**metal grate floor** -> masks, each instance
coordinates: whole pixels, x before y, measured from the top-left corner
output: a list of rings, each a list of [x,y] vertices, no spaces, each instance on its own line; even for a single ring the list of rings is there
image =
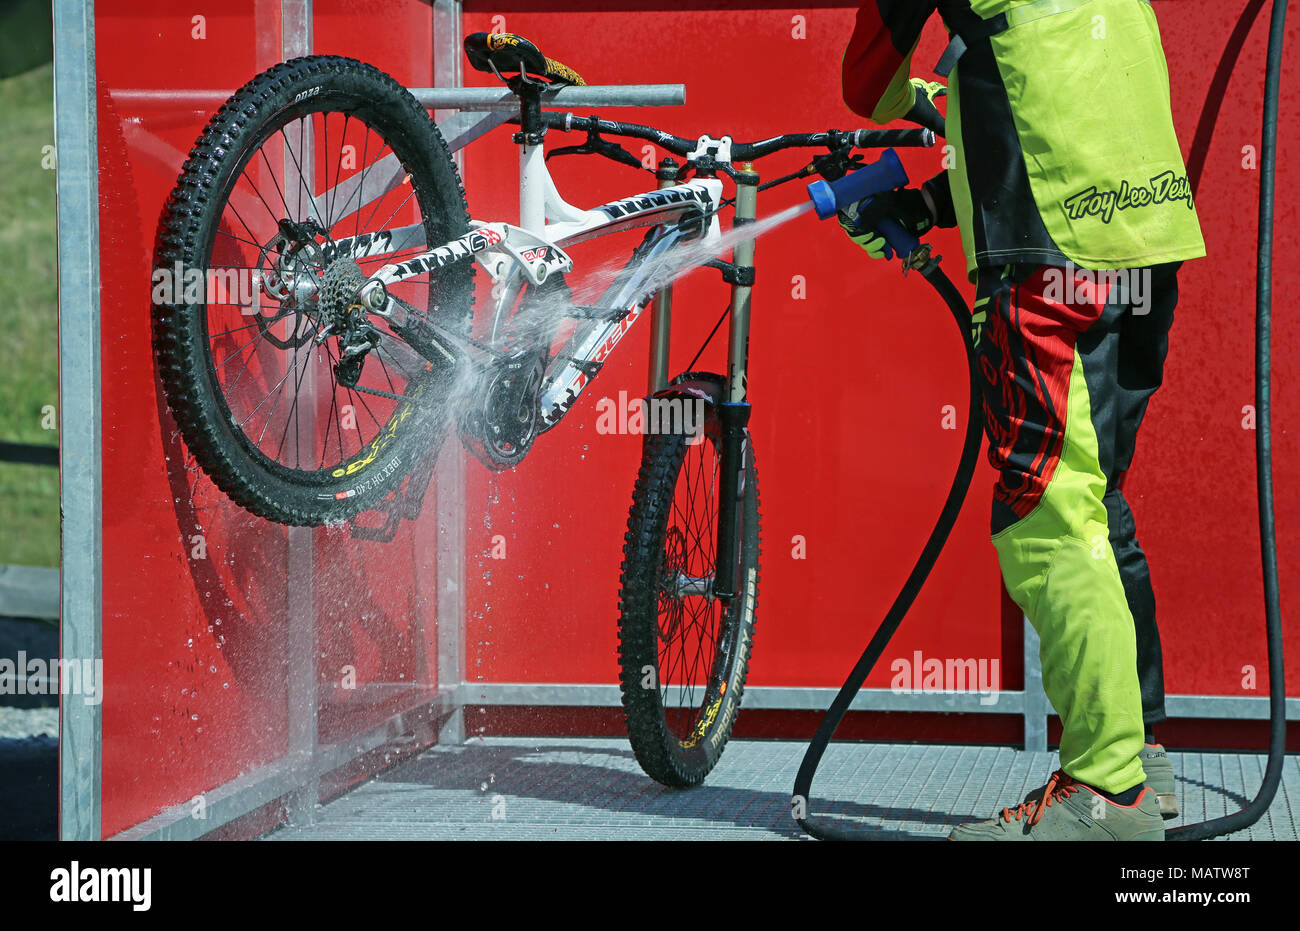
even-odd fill
[[[643,774],[624,739],[478,738],[459,746],[435,747],[315,810],[314,824],[279,828],[267,840],[381,839],[748,840],[804,838],[790,815],[791,785],[806,745],[788,741],[732,741],[703,787],[683,791],[664,788]],[[954,824],[987,817],[1044,783],[1057,764],[1056,754],[998,747],[844,743],[828,748],[813,786],[815,816],[848,818],[864,826],[917,839],[943,839]],[[1181,817],[1166,824],[1170,828],[1239,810],[1257,790],[1263,775],[1263,755],[1224,753],[1170,753],[1177,779]],[[1300,757],[1287,757],[1281,786],[1269,812],[1250,829],[1231,839],[1296,840],[1300,792]]]

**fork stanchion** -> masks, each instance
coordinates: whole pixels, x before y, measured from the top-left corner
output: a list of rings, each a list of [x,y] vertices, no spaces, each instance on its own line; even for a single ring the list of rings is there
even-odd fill
[[[752,272],[755,252],[755,239],[749,238],[736,243],[733,250],[733,260],[738,280],[733,286],[730,333],[728,353],[728,382],[727,401],[735,404],[746,401],[746,379],[752,285],[743,283]],[[738,168],[736,179],[736,192],[734,226],[740,226],[755,222],[757,215],[756,203],[759,178],[751,162],[744,162]]]
[[[671,323],[672,285],[668,284],[656,293],[651,310],[651,322],[648,394],[653,395],[667,386],[668,377],[669,353]],[[660,161],[656,173],[659,189],[671,187],[677,183],[678,163],[670,155]]]

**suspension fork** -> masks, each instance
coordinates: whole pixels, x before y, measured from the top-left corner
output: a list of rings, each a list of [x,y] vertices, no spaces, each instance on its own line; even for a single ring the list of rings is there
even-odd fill
[[[749,454],[747,432],[751,409],[747,399],[747,371],[751,298],[754,270],[755,241],[747,238],[734,246],[732,261],[732,298],[730,312],[727,382],[724,399],[718,406],[721,429],[721,471],[715,577],[713,591],[715,597],[730,599],[736,594],[736,564],[740,541],[742,504],[745,491],[746,459]],[[735,227],[753,223],[756,217],[756,200],[759,178],[751,162],[741,164],[736,175],[736,194]]]

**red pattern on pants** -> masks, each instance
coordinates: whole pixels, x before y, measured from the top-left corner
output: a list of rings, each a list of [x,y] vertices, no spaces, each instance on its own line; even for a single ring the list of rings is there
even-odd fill
[[[1081,269],[1041,266],[1031,269],[1012,266],[1009,278],[998,272],[986,272],[980,281],[980,297],[990,296],[983,308],[986,317],[976,334],[976,345],[983,382],[983,409],[991,463],[999,475],[994,491],[994,532],[1030,514],[1038,504],[1055,471],[1065,437],[1067,403],[1077,337],[1101,317],[1111,288],[1090,282],[1091,274]]]

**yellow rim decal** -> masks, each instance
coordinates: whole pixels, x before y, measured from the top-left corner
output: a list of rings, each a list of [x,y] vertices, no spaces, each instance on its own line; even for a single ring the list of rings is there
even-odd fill
[[[390,419],[381,433],[368,445],[368,454],[331,472],[331,477],[338,478],[352,475],[364,469],[376,460],[381,452],[396,438],[399,427],[410,418],[413,408],[413,402],[419,398],[428,385],[428,378],[409,396],[411,400],[401,406]],[[426,366],[426,372],[431,368]]]
[[[681,746],[688,749],[694,747],[707,732],[715,720],[721,704],[722,699],[721,696],[708,706],[703,717],[697,724],[690,738],[680,742]]]

